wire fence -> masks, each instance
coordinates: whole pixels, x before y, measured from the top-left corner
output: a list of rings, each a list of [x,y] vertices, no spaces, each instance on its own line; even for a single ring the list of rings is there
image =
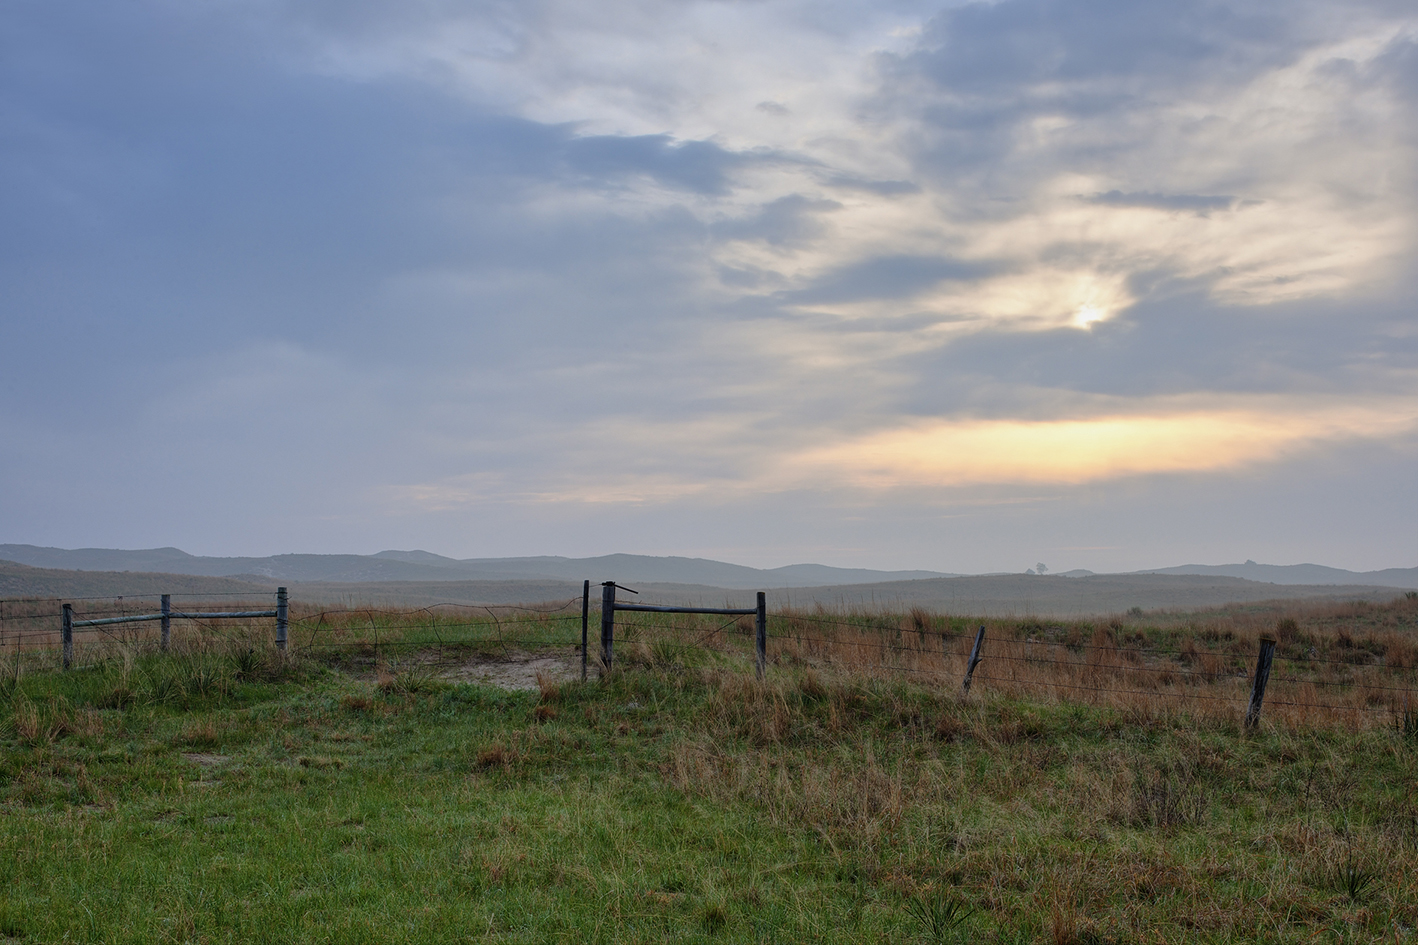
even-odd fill
[[[1003,626],[980,636],[979,670],[970,667],[974,633],[928,626],[932,618],[904,615],[871,617],[785,611],[768,615],[767,647],[769,664],[780,669],[799,668],[861,676],[905,678],[962,692],[970,687],[1028,699],[1110,704],[1124,708],[1150,710],[1162,705],[1213,715],[1259,714],[1262,699],[1268,716],[1290,721],[1313,721],[1317,712],[1351,724],[1418,724],[1418,702],[1412,634],[1398,640],[1396,655],[1355,647],[1340,657],[1321,655],[1314,649],[1276,653],[1274,639],[1221,639],[1217,648],[1198,646],[1195,638],[1173,648],[1120,641],[1110,632],[1095,633],[1095,641],[1043,639]],[[658,621],[617,613],[616,638],[625,642],[629,662],[677,664],[746,662],[752,655],[752,632],[741,620],[706,626],[701,620]]]
[[[640,612],[616,605],[610,623],[616,666],[704,666],[783,671],[799,670],[912,680],[957,691],[970,688],[1023,698],[1110,704],[1135,709],[1158,704],[1234,715],[1254,700],[1261,667],[1256,636],[1188,637],[1171,646],[1098,628],[1087,640],[1029,622],[994,621],[992,631],[981,636],[976,669],[970,663],[976,632],[962,620],[920,613],[867,615],[785,610],[764,615],[760,640],[752,611],[684,613]],[[581,647],[587,624],[601,625],[601,608],[592,609],[587,595],[538,605],[473,606],[451,601],[413,608],[292,606],[288,621],[291,652],[354,668],[404,669],[418,665],[434,672],[480,660],[514,659],[521,654],[552,653],[606,671],[610,650]],[[1340,634],[1341,650],[1333,642],[1292,639],[1266,656],[1262,691],[1267,712],[1294,719],[1324,712],[1350,721],[1418,717],[1418,645],[1411,634],[1358,640]],[[80,663],[157,645],[160,633],[151,623],[94,623],[103,620],[150,619],[157,594],[126,597],[0,599],[0,654],[47,656],[60,648],[63,612],[69,609]],[[170,617],[174,637],[271,641],[270,620],[217,618],[267,605],[215,595],[175,595],[215,612],[205,616],[190,605],[173,606]]]
[[[433,672],[465,665],[473,653],[479,659],[507,658],[527,651],[562,650],[580,646],[582,596],[540,605],[491,605],[479,607],[449,602],[402,610],[368,607],[329,608],[291,617],[292,648],[299,654],[356,669],[383,669],[393,672],[414,667]]]
[[[167,650],[173,632],[186,641],[240,638],[258,643],[263,637],[280,646],[284,641],[286,603],[284,587],[263,600],[237,599],[230,594],[153,594],[66,598],[9,598],[0,600],[0,658],[12,664],[10,670],[17,673],[22,666],[40,668],[55,662],[64,669],[95,665],[117,656],[128,658],[148,650]]]

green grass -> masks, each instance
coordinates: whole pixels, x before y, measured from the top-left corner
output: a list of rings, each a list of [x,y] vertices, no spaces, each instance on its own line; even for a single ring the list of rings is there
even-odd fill
[[[520,693],[444,682],[415,672],[379,677],[238,647],[116,659],[79,672],[27,672],[0,685],[0,942],[830,942],[1337,942],[1418,940],[1418,743],[1395,728],[1263,726],[1251,735],[1230,721],[1160,707],[1127,709],[1016,700],[895,681],[776,666],[762,685],[737,668],[676,666],[668,653],[595,681]]]

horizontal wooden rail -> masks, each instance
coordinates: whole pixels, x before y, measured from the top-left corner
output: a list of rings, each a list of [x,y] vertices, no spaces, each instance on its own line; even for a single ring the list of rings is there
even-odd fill
[[[608,672],[612,666],[615,617],[616,611],[637,612],[742,616],[755,615],[755,628],[756,671],[759,679],[763,679],[766,671],[766,639],[767,635],[766,602],[766,592],[757,592],[757,606],[753,608],[715,608],[619,603],[615,599],[616,583],[609,581],[603,583],[602,604],[602,660],[603,672]],[[589,598],[589,581],[584,585],[586,598]]]
[[[75,628],[161,620],[165,617],[185,619],[246,618],[271,617],[279,616],[276,610],[263,611],[219,612],[190,614],[177,611],[172,611],[166,614],[163,613],[72,621],[71,626]]]
[[[276,621],[276,647],[281,650],[286,650],[288,631],[288,596],[286,587],[278,587],[276,593],[276,607],[271,610],[186,613],[172,610],[170,593],[161,595],[161,609],[159,613],[82,620],[74,621],[73,604],[66,602],[62,604],[62,666],[66,671],[71,667],[73,655],[73,638],[75,629],[141,622],[161,621],[161,649],[165,652],[169,649],[171,622],[173,618],[190,620],[275,617]]]
[[[614,606],[615,611],[655,612],[660,613],[706,614],[715,615],[754,615],[758,612],[756,608],[719,608],[685,607],[650,605],[634,604],[623,604],[616,602]]]

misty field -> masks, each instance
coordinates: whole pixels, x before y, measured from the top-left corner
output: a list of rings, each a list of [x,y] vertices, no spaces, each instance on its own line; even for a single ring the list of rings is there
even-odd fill
[[[1192,614],[1134,614],[1089,621],[991,620],[970,694],[960,693],[965,660],[980,621],[930,614],[795,612],[772,616],[767,680],[754,679],[747,628],[723,618],[634,615],[617,630],[615,671],[579,681],[580,611],[298,612],[288,653],[272,648],[269,626],[186,627],[163,655],[143,635],[96,637],[77,649],[76,670],[59,673],[43,639],[7,654],[0,699],[0,941],[151,942],[1240,942],[1418,941],[1418,703],[1408,704],[1418,658],[1418,599],[1381,604],[1250,607]],[[469,668],[522,665],[535,657],[559,664],[530,691],[467,682]],[[1259,638],[1276,638],[1278,655],[1258,728],[1241,725]]]

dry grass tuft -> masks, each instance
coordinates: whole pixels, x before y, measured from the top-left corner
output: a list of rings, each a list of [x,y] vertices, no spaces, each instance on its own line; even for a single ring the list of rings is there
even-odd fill
[[[214,720],[210,718],[203,720],[190,722],[185,725],[175,741],[178,745],[195,748],[214,748],[220,744],[220,735]]]
[[[506,770],[510,769],[514,761],[514,752],[501,742],[496,742],[478,751],[474,764],[475,769],[485,770],[496,768]]]
[[[707,707],[705,721],[708,727],[747,741],[756,747],[780,743],[790,734],[793,719],[780,682],[764,682],[736,673],[720,673],[715,680],[716,685]]]
[[[76,708],[63,696],[52,696],[45,705],[40,705],[21,696],[13,704],[11,723],[20,742],[29,747],[48,746],[70,734],[92,739],[101,736],[105,729],[104,716],[90,708]]]
[[[539,671],[536,676],[541,702],[547,704],[559,703],[562,698],[560,683],[555,678]]]

